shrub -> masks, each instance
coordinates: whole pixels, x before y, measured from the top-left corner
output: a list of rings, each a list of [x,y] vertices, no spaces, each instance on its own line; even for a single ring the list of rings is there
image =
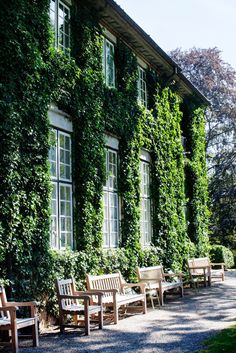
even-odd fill
[[[210,257],[212,262],[217,262],[215,263],[223,262],[225,263],[225,267],[228,268],[232,268],[234,265],[234,256],[231,250],[222,245],[212,245],[211,249],[210,250]]]
[[[234,256],[234,265],[236,268],[236,249],[233,249],[231,250]]]

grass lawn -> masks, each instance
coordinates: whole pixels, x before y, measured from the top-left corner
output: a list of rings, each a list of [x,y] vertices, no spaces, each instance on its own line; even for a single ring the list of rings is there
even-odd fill
[[[206,348],[198,352],[201,353],[236,353],[236,325],[235,325],[231,327],[223,330],[215,336],[205,342]]]

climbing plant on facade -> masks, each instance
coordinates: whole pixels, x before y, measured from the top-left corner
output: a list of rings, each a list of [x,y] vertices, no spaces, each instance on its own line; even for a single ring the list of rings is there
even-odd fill
[[[39,3],[23,0],[5,2],[0,27],[3,43],[0,59],[0,74],[3,79],[0,104],[2,152],[0,158],[0,222],[0,262],[2,277],[9,279],[19,295],[43,299],[53,305],[54,281],[56,276],[75,276],[82,289],[86,271],[95,273],[121,269],[127,278],[133,278],[136,265],[152,265],[162,262],[167,268],[180,269],[189,253],[190,240],[196,244],[197,252],[202,254],[207,251],[207,183],[204,164],[204,125],[203,110],[191,105],[188,111],[188,141],[190,153],[187,166],[181,141],[182,107],[183,103],[172,86],[166,87],[160,85],[160,79],[151,68],[146,76],[149,89],[148,110],[137,103],[138,64],[136,56],[128,46],[118,39],[115,47],[116,88],[109,88],[104,84],[102,66],[103,31],[99,24],[99,13],[82,4],[72,8],[71,21],[72,44],[70,56],[52,47],[52,32],[49,19],[49,0],[44,0]],[[51,187],[48,160],[50,124],[47,113],[52,102],[70,116],[73,126],[74,237],[75,241],[74,251],[56,252],[49,249],[49,227]],[[102,201],[105,172],[104,133],[109,133],[119,140],[119,166],[118,193],[122,201],[120,249],[104,253],[102,241],[103,207]],[[140,155],[142,147],[149,151],[151,157],[152,183],[152,243],[148,249],[143,249],[140,242]],[[190,213],[188,228],[185,211],[188,198]],[[190,183],[186,190],[186,167]]]

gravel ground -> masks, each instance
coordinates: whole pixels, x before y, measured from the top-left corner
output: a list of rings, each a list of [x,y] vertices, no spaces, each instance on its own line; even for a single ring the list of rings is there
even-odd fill
[[[227,271],[225,282],[217,283],[213,283],[212,288],[200,288],[197,292],[192,290],[186,290],[184,299],[177,296],[167,296],[166,305],[160,309],[154,309],[149,308],[147,315],[133,315],[120,320],[118,325],[105,325],[103,330],[94,329],[89,336],[84,336],[82,330],[68,331],[62,335],[57,330],[52,329],[40,335],[40,347],[36,348],[28,347],[28,342],[20,341],[20,353],[121,353],[125,352],[134,353],[189,353],[193,353],[202,348],[203,342],[218,331],[233,324],[233,321],[236,317],[236,307],[235,303],[236,291],[236,272]]]

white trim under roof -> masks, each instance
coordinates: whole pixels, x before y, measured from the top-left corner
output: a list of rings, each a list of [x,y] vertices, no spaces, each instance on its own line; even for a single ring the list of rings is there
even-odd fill
[[[64,3],[69,6],[72,6],[72,1],[70,0],[61,0],[62,3]]]
[[[116,138],[105,134],[104,136],[105,138],[105,143],[106,147],[109,147],[115,150],[118,150],[119,146],[119,140]]]
[[[72,122],[68,119],[69,115],[60,110],[54,105],[52,104],[49,109],[48,114],[49,120],[51,125],[58,128],[66,131],[71,132],[73,131],[73,127]]]
[[[142,67],[143,69],[147,69],[148,67],[147,63],[142,60],[138,55],[137,58],[138,65]]]
[[[108,29],[103,26],[102,25],[104,36],[108,39],[113,43],[115,44],[117,43],[117,39]]]
[[[150,153],[146,150],[142,149],[141,152],[140,159],[143,161],[147,161],[145,162],[151,163],[151,158]]]

